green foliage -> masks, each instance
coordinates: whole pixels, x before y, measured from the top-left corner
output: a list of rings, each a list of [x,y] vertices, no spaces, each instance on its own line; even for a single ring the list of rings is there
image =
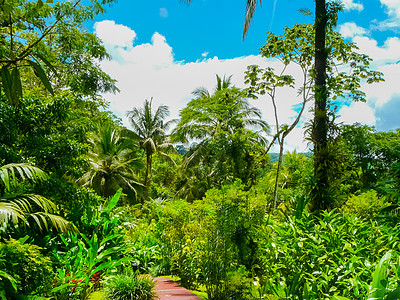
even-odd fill
[[[0,5],[0,14],[3,21],[0,33],[2,41],[0,48],[1,58],[0,63],[2,83],[1,88],[11,105],[18,105],[26,89],[36,90],[44,94],[46,90],[52,94],[58,90],[68,87],[77,94],[89,95],[93,97],[99,92],[110,91],[116,91],[114,81],[99,68],[99,64],[94,62],[93,58],[101,60],[108,57],[104,47],[98,38],[84,29],[83,23],[104,10],[103,6],[113,1],[92,1],[87,5],[78,0],[73,2],[67,1],[47,1],[45,5],[43,1],[23,0],[5,0]],[[35,85],[39,80],[46,89],[41,91]]]
[[[384,197],[379,197],[377,192],[375,190],[371,190],[358,194],[360,195],[351,195],[346,202],[341,208],[345,213],[364,218],[372,218],[377,217],[381,210],[390,205]]]
[[[87,155],[88,170],[78,181],[80,184],[92,187],[98,194],[104,197],[109,197],[117,192],[118,188],[123,188],[124,192],[127,193],[133,204],[138,197],[138,191],[144,186],[138,181],[137,174],[137,170],[142,167],[141,156],[138,152],[138,145],[131,139],[124,135],[123,129],[116,127],[112,122],[106,122],[99,126],[98,132],[94,134],[91,142],[92,146],[92,150]]]
[[[9,281],[3,280],[0,281],[1,287],[5,292],[5,296],[9,299],[18,295],[41,294],[45,294],[49,292],[51,288],[51,284],[54,276],[51,260],[42,254],[42,248],[25,242],[27,238],[19,240],[10,239],[0,243],[0,270],[10,275],[14,280],[18,290],[14,289],[11,278]]]
[[[263,228],[265,240],[263,249],[260,253],[260,258],[263,262],[260,281],[266,288],[266,293],[274,294],[281,299],[318,299],[344,296],[353,299],[364,299],[368,292],[372,273],[381,256],[391,249],[395,249],[398,241],[394,236],[393,229],[382,227],[374,221],[367,222],[355,217],[347,217],[334,211],[323,213],[320,218],[306,214],[300,219],[296,219],[286,216],[286,221],[268,225]],[[393,290],[397,277],[391,279],[389,290]]]
[[[309,198],[310,188],[312,177],[312,159],[301,153],[297,153],[295,152],[284,154],[278,182],[277,205],[279,208],[291,209],[298,203],[293,199],[296,197],[304,197]],[[271,168],[266,169],[256,185],[251,189],[256,193],[262,193],[270,209],[271,209],[274,201],[274,189],[278,162],[273,163]]]
[[[0,228],[2,237],[15,231],[23,231],[26,225],[31,226],[35,224],[41,231],[45,228],[47,232],[51,226],[62,233],[74,228],[66,220],[59,216],[54,214],[56,211],[56,207],[54,203],[42,196],[34,194],[20,193],[18,188],[21,181],[28,181],[34,182],[46,179],[46,174],[40,169],[34,166],[27,164],[8,164],[0,167],[0,220],[1,224]]]
[[[0,121],[1,143],[0,150],[1,158],[8,162],[33,162],[47,172],[51,172],[61,176],[67,173],[74,176],[82,175],[83,163],[82,155],[88,151],[87,132],[94,129],[94,122],[101,118],[98,104],[73,97],[65,93],[56,97],[48,98],[41,96],[35,96],[25,97],[21,102],[21,107],[18,109],[11,107],[0,101],[0,113],[5,119]]]
[[[94,208],[82,217],[81,221],[85,226],[88,235],[81,233],[80,237],[76,234],[72,234],[67,237],[60,236],[62,244],[52,250],[58,265],[57,274],[55,282],[56,284],[52,291],[60,299],[81,299],[87,296],[91,289],[94,289],[98,284],[100,279],[108,274],[123,263],[131,259],[124,256],[127,251],[123,239],[123,235],[119,228],[120,216],[113,213],[122,193],[120,189],[114,196],[107,201],[103,207]]]
[[[190,101],[187,106],[180,113],[181,119],[173,133],[173,137],[177,141],[186,142],[191,139],[196,139],[201,142],[194,144],[185,155],[182,165],[183,177],[177,185],[179,197],[192,201],[203,197],[206,190],[215,187],[219,188],[225,184],[232,183],[239,178],[249,189],[256,180],[260,166],[264,163],[262,155],[265,150],[266,140],[265,135],[269,129],[268,125],[261,119],[261,112],[257,109],[250,106],[243,91],[237,88],[220,83],[215,92],[211,95],[207,92],[193,94],[198,97]]]
[[[141,275],[131,272],[126,272],[123,274],[119,274],[112,277],[107,280],[105,292],[107,299],[124,300],[151,300],[156,299],[156,295],[154,289],[155,283],[149,276]]]
[[[190,204],[181,200],[174,201],[166,204],[157,214],[158,220],[156,224],[156,229],[161,246],[162,264],[169,266],[171,273],[179,276],[182,284],[188,287],[195,287],[202,283],[206,288],[209,299],[241,299],[250,290],[250,283],[248,271],[258,262],[257,252],[258,246],[257,242],[256,229],[263,222],[266,206],[262,198],[254,196],[251,192],[244,190],[244,186],[239,183],[226,186],[220,190],[215,189],[208,191],[204,199]]]

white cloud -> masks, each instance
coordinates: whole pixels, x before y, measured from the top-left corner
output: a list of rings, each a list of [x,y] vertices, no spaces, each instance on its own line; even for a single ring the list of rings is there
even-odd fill
[[[167,18],[168,16],[168,10],[165,8],[160,8],[160,10],[159,15],[163,18]]]
[[[202,55],[202,57],[207,57],[209,53],[210,52],[205,51],[207,52],[203,52]]]
[[[356,2],[353,1],[355,0],[342,0],[343,6],[344,6],[344,10],[348,11],[353,10],[362,11],[364,8],[363,4]]]
[[[117,24],[113,21],[106,20],[104,21],[95,23],[94,27],[96,35],[103,41],[106,46],[122,47],[126,47],[131,48],[136,37],[135,31],[126,26]]]
[[[389,17],[390,18],[383,20],[385,21],[378,22],[378,24],[374,27],[379,30],[393,30],[398,31],[398,29],[400,25],[400,1],[398,0],[380,0],[382,5],[383,6],[384,6]]]
[[[347,22],[339,26],[339,31],[344,38],[352,38],[356,36],[362,36],[366,34],[367,32],[365,29],[357,25],[353,22]]]
[[[387,12],[390,17],[394,17],[399,18],[400,16],[400,1],[398,0],[381,0],[381,4],[385,6],[386,6]]]
[[[346,119],[351,120],[353,115],[359,122],[363,122],[370,125],[374,125],[373,123],[381,122],[380,117],[382,114],[381,110],[389,103],[394,101],[394,99],[400,95],[399,83],[400,73],[400,39],[396,37],[390,37],[382,45],[378,45],[377,41],[371,38],[357,36],[352,39],[359,48],[359,52],[369,55],[373,60],[371,64],[371,69],[383,72],[384,82],[369,84],[363,84],[362,89],[366,94],[367,104],[362,103],[354,104],[347,108],[343,108],[340,112],[342,119]],[[370,116],[373,111],[374,117]],[[370,109],[365,106],[368,105]]]
[[[362,123],[368,125],[375,125],[376,121],[376,117],[375,116],[374,111],[367,103],[363,102],[354,102],[349,106],[343,106],[338,113],[339,115],[338,122],[342,122],[345,124],[352,124],[357,122]]]
[[[145,99],[153,98],[154,105],[168,105],[171,112],[171,118],[178,118],[179,110],[185,107],[192,97],[191,92],[199,86],[203,86],[212,91],[216,84],[216,75],[233,75],[232,83],[240,88],[244,87],[244,73],[248,65],[257,64],[263,67],[268,65],[276,68],[280,67],[280,63],[268,61],[260,56],[239,57],[232,59],[204,58],[194,62],[179,62],[175,61],[172,47],[168,44],[164,36],[155,32],[150,43],[133,45],[136,35],[133,30],[121,25],[117,25],[111,21],[104,21],[95,24],[96,32],[101,38],[106,38],[105,43],[107,50],[111,50],[114,55],[114,60],[101,62],[104,71],[117,80],[121,91],[118,95],[109,94],[105,95],[106,100],[110,101],[111,109],[123,119],[124,124],[129,126],[125,116],[126,112],[136,107],[141,107]],[[397,92],[400,75],[400,66],[397,62],[400,58],[400,40],[396,38],[391,38],[386,41],[383,46],[379,46],[375,40],[364,36],[357,36],[352,39],[357,42],[361,53],[365,53],[376,59],[374,67],[385,73],[386,83],[362,86],[368,98],[367,104],[361,103],[354,103],[340,110],[340,121],[351,123],[357,121],[372,125],[376,122],[375,109],[390,101]],[[296,89],[280,89],[277,94],[280,123],[291,124],[296,114],[292,106],[299,103]],[[305,152],[304,131],[300,125],[286,139],[286,149],[291,151],[295,149]],[[250,100],[252,105],[256,106],[262,110],[264,119],[270,124],[274,124],[273,108],[270,100],[266,95],[257,100]],[[293,66],[289,66],[288,72],[299,78],[300,72]],[[308,107],[305,111],[302,123],[313,116]],[[113,33],[113,38],[109,37],[108,33]]]
[[[386,40],[382,46],[379,46],[376,40],[363,36],[364,37],[356,36],[353,40],[358,46],[360,49],[360,53],[364,53],[370,56],[373,60],[373,66],[381,66],[390,63],[396,63],[400,58],[400,39],[397,37],[391,37]]]

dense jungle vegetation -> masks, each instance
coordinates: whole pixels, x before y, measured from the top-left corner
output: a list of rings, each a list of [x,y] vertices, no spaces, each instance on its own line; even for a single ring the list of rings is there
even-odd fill
[[[249,66],[245,76],[247,89],[239,89],[231,84],[229,75],[217,77],[214,91],[199,88],[193,91],[192,99],[180,113],[180,120],[169,119],[169,108],[165,106],[154,107],[151,98],[127,112],[131,125],[127,128],[109,111],[101,93],[118,91],[115,81],[100,69],[98,61],[109,58],[101,41],[82,26],[88,20],[92,20],[114,0],[68,1],[0,0],[0,62],[1,72],[0,119],[0,299],[94,299],[94,295],[108,299],[154,299],[152,276],[169,275],[207,299],[400,299],[399,199],[400,195],[400,131],[382,132],[362,124],[344,125],[335,123],[334,103],[346,97],[358,101],[365,101],[361,84],[382,81],[383,74],[370,69],[370,57],[356,52],[356,44],[345,42],[335,28],[339,5],[329,2],[326,7],[325,83],[318,87],[314,64],[316,25],[298,24],[279,35],[268,33],[266,44],[260,48],[260,55],[281,60],[282,71],[265,66]],[[299,114],[292,124],[267,124],[258,109],[252,106],[252,99],[266,94],[275,105],[277,89],[299,87]],[[305,137],[318,148],[307,154],[283,151],[285,138],[296,127],[306,106],[311,101],[326,101],[314,110],[318,118],[305,125]],[[290,64],[295,64],[305,76],[297,83],[293,75],[282,72]],[[322,141],[319,131],[321,123],[326,134]],[[270,153],[272,145],[278,145],[279,153]]]

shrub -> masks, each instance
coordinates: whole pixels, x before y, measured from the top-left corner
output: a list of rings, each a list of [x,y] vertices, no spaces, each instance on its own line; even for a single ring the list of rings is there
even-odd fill
[[[284,299],[332,299],[336,296],[347,297],[354,300],[359,299],[364,299],[368,292],[372,274],[381,257],[389,250],[397,247],[398,239],[395,235],[396,229],[385,228],[374,221],[367,221],[354,217],[348,217],[334,211],[323,213],[319,216],[313,216],[305,213],[301,219],[293,219],[286,215],[286,221],[267,225],[259,230],[265,233],[264,241],[259,241],[265,248],[259,255],[263,262],[261,270],[263,273],[259,280],[265,288],[265,293],[273,294]],[[393,257],[398,258],[397,252],[393,250]]]
[[[126,273],[117,275],[112,277],[106,282],[106,286],[105,291],[106,299],[121,300],[150,300],[155,299],[156,295],[154,289],[155,283],[149,276],[141,275],[131,272],[126,272]]]
[[[365,218],[372,218],[378,215],[381,210],[389,205],[384,198],[378,196],[377,192],[375,190],[371,190],[357,195],[351,195],[345,204],[342,209],[345,213],[358,216]]]
[[[6,272],[17,281],[17,291],[12,287],[11,282],[2,280],[3,287],[7,299],[11,299],[16,295],[43,294],[50,290],[54,274],[52,270],[52,264],[50,259],[41,253],[42,248],[26,243],[25,245],[26,238],[19,240],[10,239],[0,244],[0,256],[2,259],[0,262],[0,269]]]

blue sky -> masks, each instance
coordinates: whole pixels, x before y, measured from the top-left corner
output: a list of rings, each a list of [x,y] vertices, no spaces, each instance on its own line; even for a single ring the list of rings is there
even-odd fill
[[[121,93],[117,95],[105,94],[105,98],[110,101],[112,110],[126,121],[124,117],[127,110],[141,106],[146,98],[154,98],[155,105],[165,104],[170,107],[172,117],[177,117],[179,112],[191,98],[191,91],[200,86],[204,86],[211,90],[215,85],[215,74],[224,75],[233,75],[232,80],[237,87],[244,87],[243,74],[247,65],[258,64],[264,67],[275,62],[269,62],[258,56],[258,49],[265,43],[266,32],[270,30],[278,34],[282,32],[284,26],[291,26],[295,23],[312,23],[313,16],[304,16],[297,11],[301,8],[308,8],[313,13],[314,0],[264,0],[262,7],[258,6],[247,36],[243,42],[242,35],[245,7],[245,0],[195,0],[189,5],[177,0],[134,1],[130,0],[120,0],[94,22],[86,25],[101,38],[114,59],[101,63],[104,70],[117,79]],[[353,103],[344,106],[339,110],[340,120],[346,123],[360,122],[376,126],[378,130],[392,130],[400,127],[400,118],[396,116],[400,109],[400,90],[398,82],[400,77],[400,38],[400,0],[343,0],[345,10],[339,16],[338,30],[350,41],[356,41],[361,51],[375,59],[372,67],[385,73],[386,82],[382,84],[362,87],[367,94],[367,103]],[[280,123],[287,123],[295,117],[296,97],[291,91],[282,91],[280,95]],[[304,150],[303,130],[299,127],[288,140],[287,150]],[[270,100],[266,98],[251,103],[262,109],[265,119],[272,124]],[[303,123],[312,113],[306,112]]]

